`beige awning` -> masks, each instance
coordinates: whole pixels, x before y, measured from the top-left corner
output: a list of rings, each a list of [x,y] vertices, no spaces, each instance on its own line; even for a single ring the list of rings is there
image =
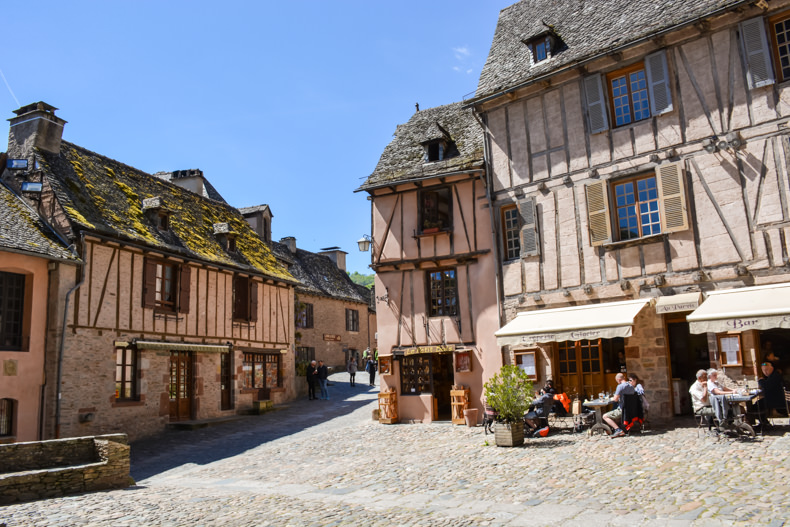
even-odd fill
[[[702,295],[700,292],[695,292],[666,296],[658,297],[655,307],[657,314],[662,314],[686,311],[692,311],[701,305]]]
[[[630,337],[635,317],[649,301],[648,299],[626,301],[597,304],[519,313],[514,319],[496,332],[498,346],[533,345],[540,342],[561,342],[603,338]]]
[[[225,353],[229,351],[230,345],[215,345],[194,343],[180,342],[179,343],[158,341],[136,341],[135,344],[138,349],[163,350],[172,351],[189,351],[206,352]]]
[[[709,292],[702,305],[686,317],[691,333],[717,333],[731,331],[762,330],[774,328],[790,328],[790,283],[768,285]]]

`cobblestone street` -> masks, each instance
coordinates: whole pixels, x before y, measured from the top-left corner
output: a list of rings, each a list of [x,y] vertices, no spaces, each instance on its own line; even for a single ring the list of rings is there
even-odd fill
[[[440,423],[425,425],[381,425],[370,420],[376,392],[366,386],[348,387],[345,374],[336,374],[329,401],[294,401],[285,409],[195,431],[172,432],[132,446],[132,473],[138,485],[128,489],[0,507],[0,521],[9,527],[35,525],[227,525],[311,526],[316,525],[448,526],[511,525],[782,525],[790,516],[790,428],[784,426],[756,443],[698,437],[693,420],[679,421],[674,429],[655,428],[647,434],[613,440],[606,437],[559,433],[543,439],[527,439],[524,448],[497,448],[481,429]]]

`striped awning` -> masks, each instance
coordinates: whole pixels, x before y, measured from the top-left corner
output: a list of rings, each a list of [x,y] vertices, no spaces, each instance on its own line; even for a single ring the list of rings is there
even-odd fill
[[[718,333],[730,331],[763,330],[775,328],[790,328],[790,283],[782,283],[709,292],[704,302],[694,311],[686,317],[691,333]]]
[[[133,342],[138,349],[162,350],[171,351],[190,351],[203,352],[226,353],[230,351],[230,345],[206,344],[181,342],[149,341],[138,341]]]

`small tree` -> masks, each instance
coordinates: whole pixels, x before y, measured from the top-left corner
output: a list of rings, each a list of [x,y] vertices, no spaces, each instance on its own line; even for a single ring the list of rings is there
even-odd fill
[[[508,423],[515,423],[521,421],[525,412],[529,409],[532,401],[533,387],[531,382],[525,372],[516,366],[506,365],[501,368],[500,372],[487,381],[484,386],[487,403],[496,410],[501,420]]]

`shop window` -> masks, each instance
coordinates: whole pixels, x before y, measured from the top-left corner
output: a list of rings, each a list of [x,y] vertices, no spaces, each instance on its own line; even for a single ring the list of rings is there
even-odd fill
[[[15,400],[8,398],[0,399],[0,437],[9,436],[14,436],[14,412]]]
[[[359,314],[358,310],[350,309],[345,309],[346,317],[346,331],[359,332]]]
[[[190,269],[188,265],[171,262],[164,260],[145,259],[144,275],[143,307],[152,308],[160,312],[171,313],[179,312],[184,313],[189,311],[190,288]]]
[[[422,234],[427,234],[435,232],[450,230],[451,226],[451,192],[450,188],[443,188],[434,190],[424,190],[419,193],[419,203],[420,207],[419,214],[420,230]]]
[[[682,166],[679,162],[662,164],[652,172],[632,177],[592,183],[586,186],[587,211],[591,245],[595,246],[616,241],[623,241],[643,238],[662,233],[670,233],[689,229],[687,206]],[[610,210],[610,203],[614,203],[614,210]]]
[[[23,341],[25,286],[25,275],[5,272],[0,272],[0,350],[20,351],[23,347]]]
[[[401,360],[401,395],[418,395],[432,392],[431,380],[432,378],[432,364],[431,355],[427,354],[404,356]]]
[[[315,347],[296,347],[296,358],[295,363],[297,376],[305,376],[307,365],[313,360],[315,360]]]
[[[129,347],[116,347],[115,398],[118,401],[134,401],[139,400],[138,386],[139,384],[139,373],[138,364],[139,350]]]
[[[281,354],[259,353],[244,353],[243,363],[242,367],[243,373],[243,387],[248,389],[255,388],[274,388],[282,385],[282,381],[279,374]]]
[[[741,342],[740,335],[717,335],[718,346],[720,355],[720,359],[723,366],[743,366],[741,347]]]
[[[235,275],[233,281],[233,320],[241,320],[249,322],[256,322],[258,309],[258,292],[257,283],[249,277],[239,275]]]
[[[305,329],[314,328],[313,311],[313,304],[309,303],[299,303],[299,307],[297,315],[296,322],[297,327]]]
[[[429,297],[430,317],[449,316],[456,316],[458,312],[456,269],[444,269],[444,270],[432,271],[428,273],[429,283]]]

